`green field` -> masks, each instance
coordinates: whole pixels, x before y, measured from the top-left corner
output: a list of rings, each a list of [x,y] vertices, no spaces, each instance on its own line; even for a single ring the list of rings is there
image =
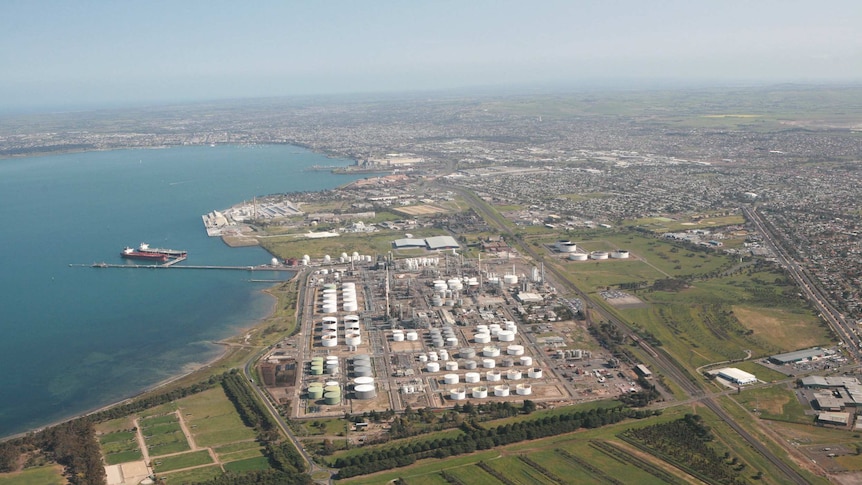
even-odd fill
[[[181,471],[168,473],[160,476],[164,478],[166,484],[171,485],[191,484],[206,481],[222,475],[222,471],[219,466],[214,465]]]
[[[141,432],[143,436],[149,452],[150,456],[160,456],[189,450],[190,446],[180,426],[177,416],[174,414],[155,416],[140,420]]]
[[[239,417],[233,404],[229,401],[221,387],[218,387],[187,397],[178,402],[179,408],[196,444],[202,447],[215,447],[246,440],[253,440],[256,436],[254,430],[246,426]]]
[[[760,388],[743,390],[740,394],[731,396],[733,399],[763,419],[794,422],[804,424],[813,424],[813,416],[805,416],[805,409],[796,396],[794,391],[785,385],[777,385]]]
[[[269,462],[267,458],[262,456],[250,458],[242,460],[234,461],[224,464],[225,471],[239,472],[243,472],[255,470],[266,470],[270,468]]]
[[[158,458],[153,460],[155,471],[159,473],[212,463],[213,461],[207,450],[200,450],[192,452]]]
[[[57,466],[44,466],[27,469],[20,472],[12,473],[0,473],[0,482],[4,485],[62,485],[68,483],[62,474],[62,467]]]

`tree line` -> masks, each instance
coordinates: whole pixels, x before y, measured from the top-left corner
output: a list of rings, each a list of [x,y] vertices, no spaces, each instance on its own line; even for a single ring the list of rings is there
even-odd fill
[[[484,428],[476,422],[465,421],[460,427],[462,434],[456,437],[448,437],[405,444],[399,447],[371,450],[344,458],[337,458],[333,465],[339,469],[338,478],[347,478],[409,465],[420,459],[429,458],[443,458],[506,445],[513,443],[563,434],[583,428],[595,428],[615,423],[628,418],[640,419],[655,415],[659,411],[637,410],[623,406],[612,408],[603,408],[557,414],[489,428]]]

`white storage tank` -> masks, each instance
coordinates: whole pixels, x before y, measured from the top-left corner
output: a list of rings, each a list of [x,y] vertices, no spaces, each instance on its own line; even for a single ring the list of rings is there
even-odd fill
[[[376,390],[374,384],[363,384],[355,386],[354,391],[357,399],[362,400],[366,400],[373,399],[376,395]]]
[[[374,383],[374,378],[372,377],[358,377],[354,379],[354,381],[355,385],[372,384]]]
[[[494,359],[490,358],[486,358],[482,360],[483,368],[494,368],[496,364]]]
[[[477,372],[469,372],[465,374],[465,382],[468,383],[476,383],[480,381],[480,374]]]
[[[439,372],[440,368],[440,367],[439,363],[435,362],[428,362],[426,365],[426,370],[431,373]]]
[[[349,346],[357,346],[361,345],[361,335],[358,333],[351,333],[346,335],[345,340],[345,344]]]
[[[446,337],[445,342],[446,347],[452,348],[457,347],[458,343],[458,339],[456,337],[452,336],[450,337]]]
[[[453,384],[457,384],[459,381],[459,375],[457,374],[446,374],[444,377],[444,383],[448,385]]]
[[[585,261],[589,258],[587,253],[573,253],[568,256],[569,261],[570,260],[575,261]]]
[[[610,254],[610,257],[614,259],[625,259],[629,258],[629,251],[620,249],[616,251],[615,251]]]
[[[527,367],[531,366],[533,364],[533,360],[532,357],[528,356],[522,356],[520,359],[520,365]]]
[[[476,354],[475,350],[473,348],[465,347],[466,348],[461,348],[458,353],[460,358],[468,358],[466,359],[474,358]]]
[[[503,282],[508,285],[514,285],[518,283],[518,276],[514,274],[506,274],[505,276],[504,274]]]
[[[434,362],[438,361],[439,358],[437,352],[435,351],[430,351],[428,354],[428,360],[432,362]]]
[[[532,393],[532,389],[530,384],[518,384],[516,387],[516,391],[517,395],[529,395]]]
[[[445,364],[445,368],[447,371],[451,371],[458,370],[459,366],[458,367],[458,362],[454,361],[447,361]]]
[[[408,331],[406,334],[406,339],[409,341],[417,341],[418,339],[418,333],[414,331]]]
[[[427,355],[425,354],[420,354],[418,357],[419,361],[423,363],[425,363],[429,360]]]
[[[515,337],[515,336],[514,332],[507,330],[501,330],[497,333],[497,337],[500,342],[510,342],[514,341]]]
[[[405,340],[405,337],[403,332],[395,332],[394,330],[392,337],[393,337],[393,341],[397,342],[401,342]]]
[[[493,382],[500,381],[502,377],[502,375],[500,371],[495,370],[493,371],[487,371],[486,374],[486,380],[490,382]]]
[[[507,348],[507,354],[510,355],[519,356],[524,354],[524,347],[520,345],[509,345]]]
[[[468,370],[472,370],[477,368],[477,364],[475,360],[466,360],[464,363],[464,368]]]
[[[474,339],[475,343],[479,344],[483,344],[490,343],[491,339],[491,334],[489,333],[478,333],[474,335]]]
[[[510,369],[512,370],[508,370],[506,374],[506,378],[510,380],[519,380],[523,377],[521,371]]]
[[[334,347],[338,345],[338,342],[337,335],[331,334],[329,335],[324,335],[322,338],[322,346],[325,347],[329,348],[330,347]]]
[[[442,348],[439,352],[439,360],[444,361],[448,361],[449,359],[449,354],[447,350],[443,349]]]
[[[474,387],[472,390],[472,397],[482,399],[487,398],[488,394],[488,390],[487,387],[483,386],[477,386],[479,387]]]
[[[486,357],[498,357],[500,354],[500,350],[498,347],[494,346],[487,346],[483,348],[483,356]]]
[[[354,312],[358,310],[358,304],[354,301],[345,301],[344,305],[343,303],[343,308],[345,312]]]
[[[464,389],[454,389],[450,390],[450,399],[455,400],[462,400],[466,399],[466,390]]]
[[[541,368],[531,368],[528,372],[528,377],[533,378],[542,378],[543,374],[543,372]]]
[[[504,397],[509,396],[510,389],[508,385],[501,385],[494,387],[494,395],[498,397]]]
[[[595,251],[590,254],[590,258],[594,260],[604,260],[608,259],[609,255],[607,252],[603,251]]]

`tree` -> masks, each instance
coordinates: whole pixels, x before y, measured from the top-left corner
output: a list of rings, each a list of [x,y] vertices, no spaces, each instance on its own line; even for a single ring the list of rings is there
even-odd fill
[[[536,410],[536,404],[532,400],[526,399],[524,399],[522,407],[522,411],[526,414],[530,414]]]

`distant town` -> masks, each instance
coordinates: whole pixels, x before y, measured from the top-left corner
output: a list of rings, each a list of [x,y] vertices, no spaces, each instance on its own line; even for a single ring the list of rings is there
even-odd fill
[[[690,92],[684,99],[660,92],[596,93],[520,96],[412,96],[319,101],[282,99],[137,110],[132,117],[109,111],[38,116],[0,119],[0,157],[22,157],[74,151],[218,144],[291,144],[354,162],[309,169],[364,174],[361,179],[329,191],[248,195],[248,199],[201,214],[202,230],[232,246],[260,245],[272,254],[272,267],[295,269],[297,277],[276,289],[278,311],[266,322],[230,344],[248,353],[222,376],[200,375],[208,384],[149,407],[140,404],[121,417],[102,412],[92,418],[109,484],[133,483],[128,478],[172,481],[247,469],[289,470],[321,483],[569,483],[569,474],[584,474],[597,483],[850,483],[862,476],[860,429],[862,325],[862,213],[862,87],[785,87]],[[176,424],[183,445],[165,452],[152,445],[162,431],[141,424],[153,418]],[[240,414],[231,425],[200,418],[209,409],[193,396],[198,392]],[[178,460],[187,451],[200,461]],[[459,455],[457,466],[440,459]]]

